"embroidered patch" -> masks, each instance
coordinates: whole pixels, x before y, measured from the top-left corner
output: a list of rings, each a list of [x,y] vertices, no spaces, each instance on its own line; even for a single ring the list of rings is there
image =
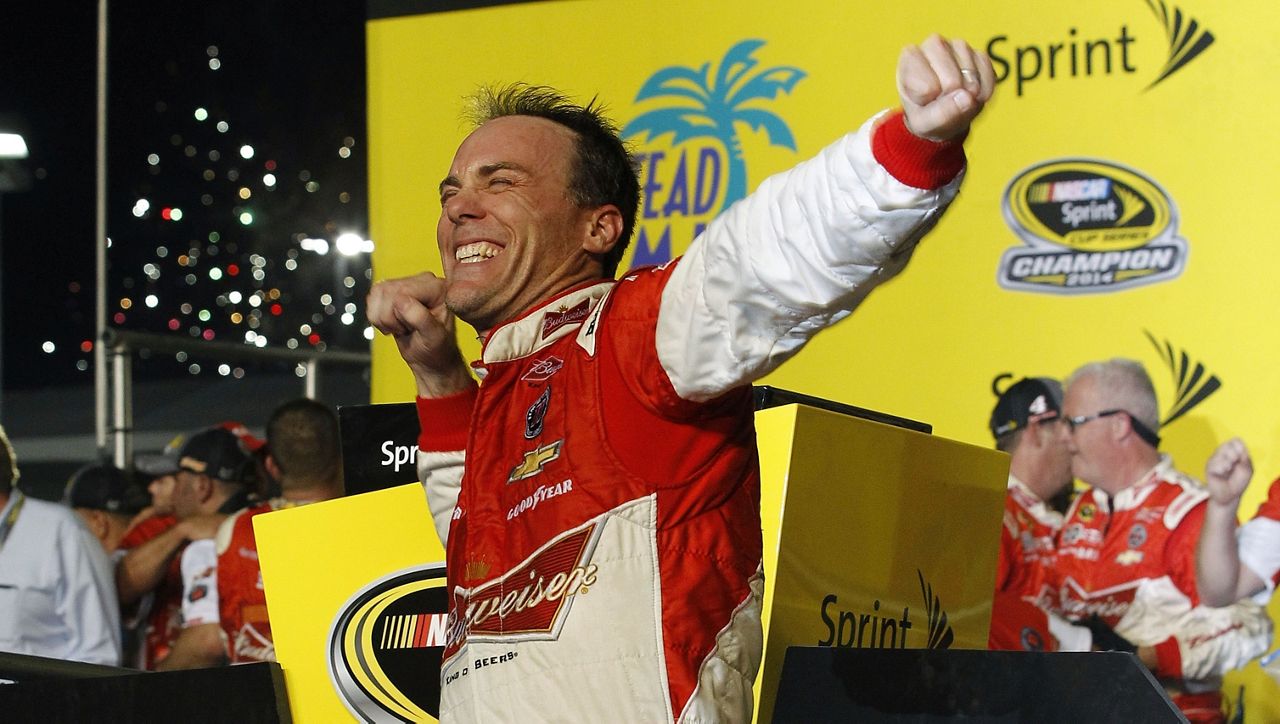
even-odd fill
[[[562,308],[554,312],[549,312],[544,316],[541,336],[544,340],[554,331],[566,325],[580,322],[587,318],[590,309],[589,300],[585,300],[570,309]]]
[[[551,397],[551,387],[548,385],[537,399],[526,412],[524,438],[533,439],[539,436],[543,430],[545,417]]]
[[[529,382],[541,382],[545,381],[558,372],[564,366],[564,361],[560,358],[553,355],[544,360],[536,360],[526,373],[520,379]]]

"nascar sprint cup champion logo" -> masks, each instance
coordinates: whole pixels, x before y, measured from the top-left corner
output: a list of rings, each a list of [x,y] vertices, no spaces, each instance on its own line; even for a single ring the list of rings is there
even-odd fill
[[[1061,294],[1077,294],[1111,292],[1169,280],[1181,275],[1187,261],[1187,241],[1179,236],[1177,209],[1168,194],[1153,181],[1133,169],[1097,159],[1059,159],[1025,169],[1007,187],[1002,204],[1005,221],[1026,246],[1008,249],[1002,257],[997,282],[1006,289]]]

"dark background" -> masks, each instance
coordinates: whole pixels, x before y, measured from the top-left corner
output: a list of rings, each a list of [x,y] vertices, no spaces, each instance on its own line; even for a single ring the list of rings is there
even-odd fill
[[[182,351],[132,354],[135,450],[159,449],[173,434],[236,418],[259,430],[273,406],[303,393],[296,362],[248,360],[209,352],[205,340],[245,346],[265,337],[268,349],[369,351],[362,303],[370,281],[369,255],[318,254],[303,248],[302,239],[325,239],[331,247],[343,231],[367,238],[364,3],[330,0],[308,3],[232,0],[217,3],[119,0],[110,3],[108,25],[108,324],[116,329],[157,334],[182,342]],[[42,3],[0,3],[0,130],[22,132],[29,150],[30,189],[0,195],[0,347],[3,385],[0,419],[15,443],[25,482],[54,486],[66,470],[98,455],[93,436],[95,313],[95,192],[97,1],[50,0]],[[320,399],[333,405],[368,402],[368,369],[323,368]],[[164,209],[181,209],[181,219],[164,219]],[[255,150],[248,160],[239,153],[244,144]],[[137,215],[140,198],[150,207]]]
[[[334,239],[347,230],[367,238],[364,27],[364,5],[333,0],[304,4],[261,2],[182,3],[136,0],[112,3],[109,10],[108,207],[110,324],[125,329],[241,343],[250,328],[273,345],[367,350],[360,304],[368,285],[368,256],[319,255],[299,248],[302,238]],[[0,113],[21,120],[30,152],[31,189],[2,198],[3,383],[7,391],[91,381],[94,310],[94,182],[97,3],[56,1],[37,4],[15,3],[0,11]],[[219,374],[208,361],[193,373],[192,360],[157,354],[138,362],[141,377]],[[181,221],[162,219],[165,207],[182,209]],[[247,303],[256,290],[270,295],[256,308]],[[132,213],[139,198],[151,203],[141,218]],[[340,317],[355,302],[355,319],[344,325]],[[241,145],[254,147],[252,159],[240,158]],[[278,181],[270,188],[261,179],[272,170]],[[253,213],[252,225],[238,222],[243,211]],[[241,304],[227,302],[231,291],[241,292]],[[155,309],[143,303],[149,293],[158,297]],[[208,119],[196,120],[195,109],[206,108]],[[264,279],[252,279],[256,259]],[[216,131],[218,120],[230,124],[226,133]]]

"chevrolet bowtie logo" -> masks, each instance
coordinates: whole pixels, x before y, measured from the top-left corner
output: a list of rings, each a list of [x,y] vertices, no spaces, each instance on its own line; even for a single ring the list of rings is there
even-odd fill
[[[508,480],[508,483],[531,477],[541,472],[546,463],[559,457],[562,441],[556,441],[547,445],[525,453],[522,462],[513,469]]]

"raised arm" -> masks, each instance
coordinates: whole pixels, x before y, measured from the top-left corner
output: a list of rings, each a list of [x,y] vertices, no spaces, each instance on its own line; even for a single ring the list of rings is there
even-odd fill
[[[874,287],[903,269],[918,240],[931,229],[958,190],[964,159],[961,140],[991,95],[995,83],[989,60],[962,41],[948,41],[934,35],[920,45],[903,49],[896,76],[903,110],[873,119],[799,166],[766,180],[759,189],[713,222],[677,266],[664,290],[658,323],[658,354],[676,390],[684,399],[705,400],[763,376],[797,352],[815,333],[847,316]]]
[[[1239,501],[1252,476],[1252,463],[1247,449],[1241,440],[1234,438],[1220,445],[1206,463],[1205,480],[1210,494],[1198,546],[1196,566],[1198,591],[1203,604],[1210,606],[1224,606],[1263,590],[1266,584],[1247,566],[1241,566],[1236,533]]]

